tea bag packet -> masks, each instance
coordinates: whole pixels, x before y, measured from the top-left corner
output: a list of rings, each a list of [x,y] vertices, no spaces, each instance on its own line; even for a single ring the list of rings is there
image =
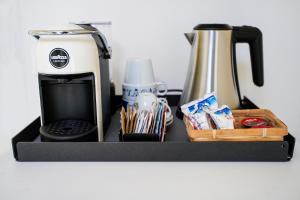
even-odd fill
[[[126,112],[123,106],[120,115],[121,113],[121,127],[123,134],[137,133],[144,134],[155,134],[159,135],[159,138],[163,140],[163,136],[166,130],[166,123],[167,119],[166,116],[168,109],[168,107],[165,101],[159,101],[151,106],[153,107],[143,107],[143,104],[130,106],[128,106]]]
[[[162,142],[164,139],[164,134],[166,130],[166,113],[165,109],[167,108],[164,108],[164,110],[162,120],[162,125],[160,133],[160,138]]]
[[[121,130],[123,134],[128,133],[132,133],[133,129],[134,122],[136,114],[136,112],[134,108],[132,107],[127,107],[127,113],[124,107],[122,107],[120,114],[120,116]]]
[[[141,111],[139,114],[139,116],[137,122],[135,133],[142,133],[142,131],[144,120],[144,111]]]
[[[123,135],[125,133],[126,127],[125,128],[126,120],[126,115],[124,107],[122,107],[121,111],[120,115],[121,113],[121,128]]]
[[[130,116],[129,131],[129,133],[133,133],[133,129],[136,117],[136,113],[137,114],[135,109],[133,108]]]
[[[146,132],[149,133],[150,133],[152,125],[153,125],[153,112],[149,112],[149,117],[147,123],[147,127]]]
[[[133,133],[137,133],[138,128],[139,124],[140,118],[141,113],[139,111],[136,115],[136,117],[134,121],[133,132]]]
[[[135,133],[136,128],[137,124],[138,118],[139,113],[137,112],[136,112],[134,117],[133,122],[132,132]]]
[[[127,107],[126,118],[127,119],[126,122],[125,129],[125,133],[129,133],[130,118],[130,115],[131,111],[130,113],[131,107]]]
[[[159,103],[158,107],[157,116],[155,124],[155,132],[153,133],[158,134],[160,134],[162,124],[161,120],[162,122],[162,115],[164,110],[163,109],[164,107],[162,103]]]
[[[142,133],[147,133],[148,124],[149,116],[149,111],[144,111],[144,117],[142,121],[142,127],[140,131]]]
[[[161,112],[159,126],[159,134],[161,138],[161,134],[162,135],[164,131],[164,127],[166,122],[166,115],[165,117],[166,113],[166,107],[165,105],[161,103],[161,108],[162,106],[161,110],[162,108]]]

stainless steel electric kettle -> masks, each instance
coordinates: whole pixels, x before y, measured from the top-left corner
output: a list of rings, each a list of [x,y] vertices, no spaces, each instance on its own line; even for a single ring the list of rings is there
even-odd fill
[[[192,33],[186,33],[185,35],[192,47],[188,71],[180,103],[182,105],[193,100],[203,97],[206,93],[215,92],[218,99],[219,104],[223,105],[224,104],[234,109],[240,106],[241,98],[237,73],[236,58],[236,43],[248,43],[250,47],[253,81],[258,86],[262,86],[264,82],[263,69],[263,58],[262,35],[261,31],[258,28],[249,26],[230,26],[226,24],[198,24],[194,29]]]

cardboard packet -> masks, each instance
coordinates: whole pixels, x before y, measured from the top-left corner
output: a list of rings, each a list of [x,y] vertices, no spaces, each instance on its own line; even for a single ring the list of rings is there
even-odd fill
[[[231,110],[228,106],[224,105],[217,109],[209,113],[212,119],[217,127],[217,129],[234,129],[234,118],[232,114]]]
[[[143,110],[141,111],[136,110],[134,107],[128,106],[127,109],[127,113],[124,108],[123,106],[120,113],[121,115],[121,129],[123,134],[136,133],[146,133],[159,134],[160,139],[165,132],[166,128],[166,105],[160,102],[157,107],[150,111]]]
[[[192,119],[192,123],[194,128],[197,129],[201,129],[205,130],[212,129],[212,125],[207,115],[207,111],[211,111],[217,109],[218,106],[217,99],[214,93],[211,93],[206,95],[202,98],[191,102],[181,106],[181,109],[184,114],[190,119]]]
[[[126,115],[124,107],[122,107],[121,112],[121,126],[122,134],[125,134],[126,126],[125,128],[126,120]]]
[[[130,116],[130,121],[129,125],[130,123],[129,128],[129,133],[133,133],[133,129],[135,121],[136,115],[136,111],[133,107],[133,109]]]

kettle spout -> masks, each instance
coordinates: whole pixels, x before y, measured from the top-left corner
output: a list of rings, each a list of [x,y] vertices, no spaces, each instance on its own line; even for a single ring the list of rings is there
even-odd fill
[[[184,33],[185,36],[191,45],[192,45],[194,38],[195,33],[191,32],[192,33]]]

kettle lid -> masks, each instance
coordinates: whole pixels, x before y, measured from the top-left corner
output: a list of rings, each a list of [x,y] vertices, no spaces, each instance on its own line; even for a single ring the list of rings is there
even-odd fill
[[[232,30],[232,26],[231,26],[227,24],[199,24],[193,28],[195,29],[193,30]]]

